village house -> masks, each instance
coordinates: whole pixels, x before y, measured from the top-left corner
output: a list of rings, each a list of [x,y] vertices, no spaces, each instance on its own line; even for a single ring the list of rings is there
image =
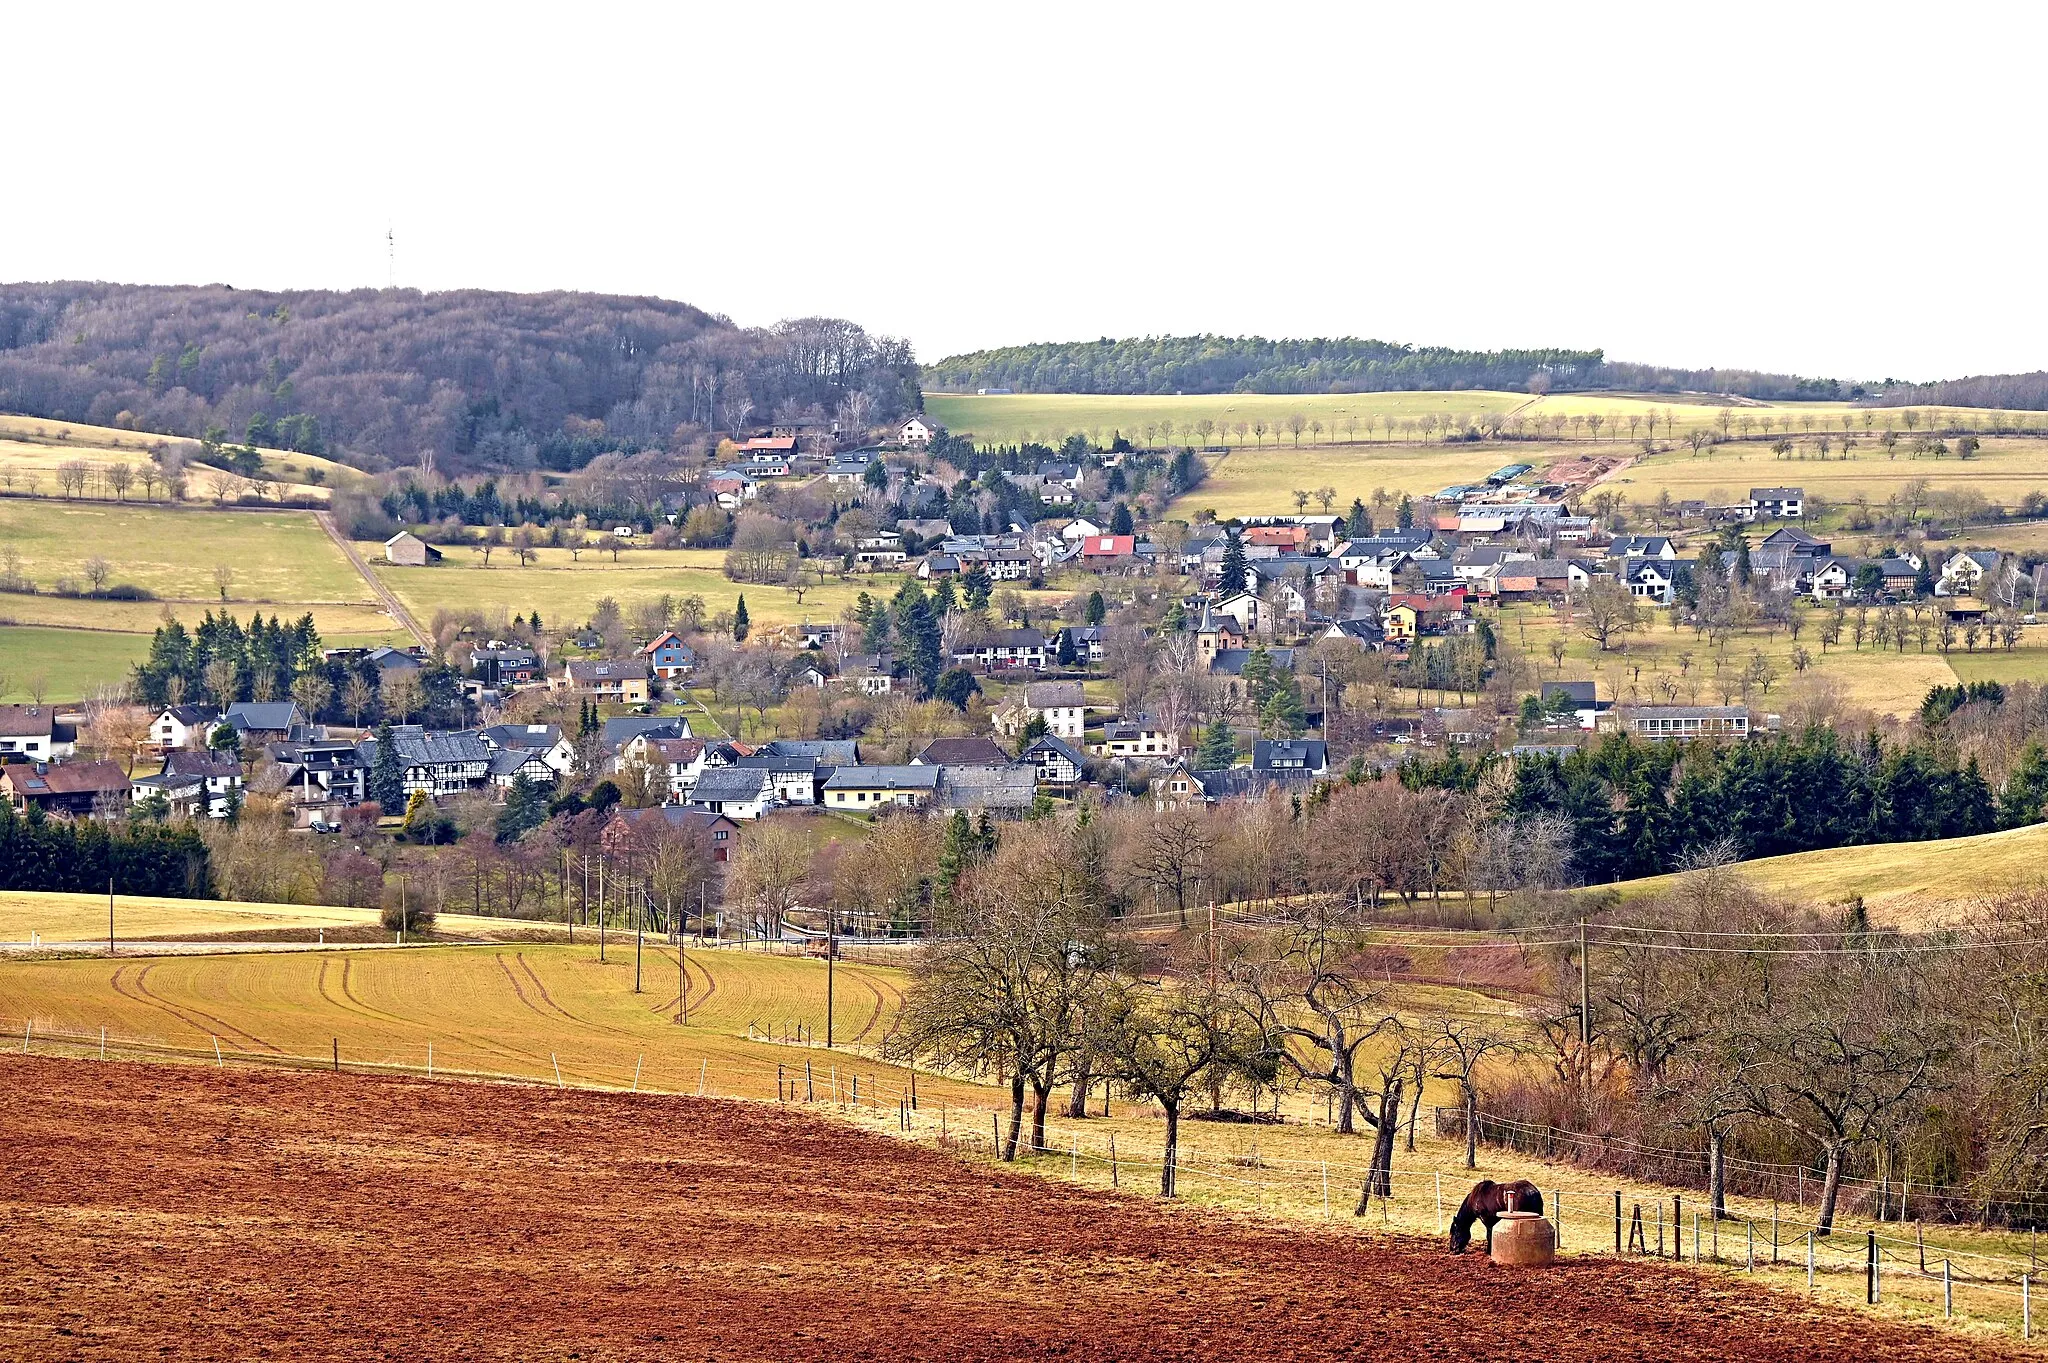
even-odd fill
[[[0,797],[19,814],[34,808],[49,814],[80,818],[92,816],[98,808],[112,813],[129,806],[132,783],[117,762],[102,760],[61,763],[19,762],[0,765]]]
[[[46,704],[0,704],[0,753],[10,758],[24,758],[31,761],[46,762],[71,755],[75,750],[75,729],[73,725],[58,722],[56,709]]]
[[[1080,780],[1086,763],[1081,753],[1062,738],[1047,733],[1027,746],[1017,759],[1019,764],[1028,764],[1035,767],[1039,784],[1066,787]]]
[[[1037,795],[1038,773],[1034,765],[944,767],[937,793],[937,808],[1020,816],[1033,809]]]
[[[688,796],[689,806],[736,820],[753,820],[764,816],[775,803],[775,789],[771,772],[759,767],[734,766],[707,768],[699,775]]]
[[[1071,647],[1076,660],[1088,665],[1099,664],[1105,660],[1107,644],[1107,629],[1099,626],[1068,626],[1059,631],[1059,636],[1064,638],[1066,647]]]
[[[1538,695],[1539,702],[1546,716],[1567,717],[1580,729],[1590,731],[1598,727],[1599,717],[1609,706],[1597,699],[1596,683],[1588,680],[1541,682]]]
[[[204,746],[218,721],[215,710],[199,705],[178,705],[164,708],[151,724],[148,745],[159,753]],[[0,736],[0,751],[6,751],[4,736]],[[4,725],[4,717],[0,717],[0,725]]]
[[[1042,632],[1035,628],[996,629],[977,640],[965,641],[955,646],[951,654],[954,664],[976,664],[987,670],[1018,668],[1044,669],[1048,662],[1046,641]]]
[[[843,767],[836,768],[824,784],[825,804],[830,809],[857,812],[869,812],[896,805],[916,808],[930,802],[936,795],[941,769],[935,765],[883,765]]]
[[[926,745],[912,760],[912,766],[1004,766],[1013,762],[1010,754],[991,740],[983,737],[953,737],[936,739]]]
[[[246,750],[276,741],[293,741],[313,736],[303,714],[294,701],[270,702],[248,701],[231,704],[220,721],[236,730]]]
[[[501,691],[536,681],[541,677],[543,669],[537,652],[530,648],[494,642],[489,646],[471,651],[469,662],[472,673],[487,687]]]
[[[1936,580],[1936,594],[1947,596],[1984,596],[2001,556],[1996,550],[1968,549],[1950,554],[1943,562]]]
[[[1324,741],[1303,739],[1277,740],[1258,739],[1254,741],[1252,768],[1259,771],[1300,771],[1312,776],[1321,776],[1327,773],[1327,745]]]
[[[321,820],[345,807],[363,803],[367,797],[368,767],[354,740],[318,740],[270,745],[269,754],[279,787],[290,793],[300,825],[313,820]]]
[[[1033,682],[1024,688],[1021,697],[1014,698],[997,712],[996,721],[1001,731],[1015,737],[1033,717],[1043,718],[1048,733],[1066,740],[1079,740],[1083,735],[1086,722],[1086,697],[1081,683],[1070,681]]]
[[[635,657],[644,660],[646,666],[655,675],[668,680],[683,676],[694,670],[696,663],[696,651],[673,631],[661,631],[635,652]]]
[[[131,799],[138,803],[161,793],[172,813],[184,816],[224,818],[233,812],[244,781],[241,762],[231,754],[175,749],[166,755],[162,770],[156,775],[135,779],[131,786]]]
[[[923,447],[927,446],[944,433],[944,427],[935,421],[920,414],[911,417],[901,423],[896,430],[897,441],[900,445]]]
[[[482,787],[489,781],[492,750],[475,732],[428,732],[417,726],[394,726],[391,739],[398,754],[404,791],[408,797],[417,792],[436,798]],[[357,746],[358,760],[365,772],[374,771],[379,740],[373,737],[361,740]]]
[[[549,689],[591,695],[601,701],[612,701],[623,704],[646,704],[650,697],[647,662],[640,657],[628,660],[573,660],[565,662],[561,674],[551,680]]]
[[[599,840],[607,855],[625,858],[653,853],[663,837],[673,833],[702,837],[715,863],[727,863],[740,843],[741,835],[738,823],[715,812],[675,806],[628,810],[615,808]]]
[[[1620,727],[1634,737],[1649,739],[1740,738],[1750,733],[1749,711],[1744,706],[1706,706],[1651,705],[1630,707],[1620,711]]]
[[[1676,577],[1674,566],[1655,558],[1640,558],[1628,561],[1619,576],[1633,596],[1667,607],[1673,599]]]
[[[1116,719],[1105,725],[1103,740],[1094,747],[1099,755],[1117,758],[1163,758],[1177,755],[1180,746],[1178,735],[1160,724],[1148,714]]]
[[[1763,519],[1803,519],[1804,488],[1792,487],[1758,487],[1750,489],[1747,500],[1742,505],[1745,519],[1753,521]]]
[[[758,769],[767,773],[772,797],[778,803],[808,807],[817,803],[817,786],[821,764],[815,756],[771,752],[764,750],[738,759],[733,766],[742,769]]]
[[[558,774],[547,762],[541,752],[527,749],[508,748],[492,750],[487,770],[488,783],[494,788],[510,790],[521,776],[532,784],[550,786],[557,782]]]
[[[550,770],[558,775],[566,775],[573,771],[576,759],[575,746],[559,726],[548,724],[501,724],[478,730],[478,736],[494,754],[506,750],[519,750],[537,753]]]

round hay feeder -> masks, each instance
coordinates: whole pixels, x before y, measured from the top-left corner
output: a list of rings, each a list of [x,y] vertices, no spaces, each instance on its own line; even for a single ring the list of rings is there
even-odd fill
[[[1554,1263],[1556,1243],[1555,1230],[1549,1221],[1537,1213],[1509,1210],[1499,1216],[1491,1234],[1491,1261],[1496,1264],[1519,1267],[1544,1267]]]

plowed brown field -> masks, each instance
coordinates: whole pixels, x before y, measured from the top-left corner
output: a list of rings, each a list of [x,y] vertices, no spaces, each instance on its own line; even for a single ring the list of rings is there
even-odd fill
[[[763,1105],[287,1072],[257,1073],[13,1057],[0,1061],[0,1359],[991,1359],[1453,1359],[1977,1359],[2003,1351],[1924,1328],[1887,1324],[1675,1269],[1589,1258],[1533,1275],[1449,1255],[1435,1243],[1276,1227],[1070,1189]]]

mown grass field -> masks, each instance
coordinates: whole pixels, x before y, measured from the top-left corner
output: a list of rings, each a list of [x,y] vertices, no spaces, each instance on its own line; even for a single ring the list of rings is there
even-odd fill
[[[1802,904],[1833,905],[1861,898],[1878,924],[1913,929],[1941,926],[1967,917],[1984,902],[2014,890],[2037,885],[2048,875],[2048,825],[2035,825],[1977,836],[1936,841],[1839,848],[1759,859],[1742,863],[1737,873],[1762,891]],[[1628,900],[1666,891],[1677,881],[1674,875],[1627,882],[1613,888]]]
[[[422,622],[438,610],[462,611],[500,605],[522,616],[538,608],[546,625],[583,622],[599,598],[610,596],[630,615],[633,604],[662,595],[703,597],[708,617],[733,609],[743,593],[754,625],[834,621],[853,605],[863,590],[880,599],[893,595],[904,581],[901,574],[887,573],[828,576],[823,584],[809,587],[800,605],[794,593],[779,585],[734,583],[723,575],[724,551],[635,549],[621,553],[615,564],[609,552],[584,551],[576,563],[564,549],[540,549],[535,564],[521,567],[507,548],[494,550],[489,568],[474,548],[450,547],[442,563],[424,568],[399,567],[383,562],[381,545],[360,544],[359,549],[378,575]]]
[[[238,608],[252,602],[284,606],[365,601],[369,590],[307,511],[213,513],[101,502],[34,502],[0,499],[0,543],[12,543],[22,554],[24,572],[46,591],[59,576],[83,582],[83,563],[96,555],[112,566],[111,582],[145,587],[167,601],[220,603],[213,575],[215,564],[230,564],[235,576],[226,596]]]
[[[121,681],[147,648],[147,637],[169,612],[192,626],[206,609],[225,609],[244,619],[257,611],[289,620],[309,611],[329,645],[404,641],[405,635],[373,601],[368,587],[307,511],[212,511],[90,501],[67,502],[0,497],[0,545],[11,545],[21,556],[22,572],[38,585],[37,595],[0,594],[0,667],[6,694],[21,696],[29,676],[47,676],[52,698],[79,698],[101,683]],[[87,591],[83,565],[97,555],[110,564],[109,584],[141,586],[159,599],[132,602],[54,594],[55,582],[66,577]],[[235,574],[224,603],[212,574],[222,562]]]
[[[132,666],[147,656],[149,639],[143,634],[0,624],[0,701],[28,701],[39,678],[47,700],[79,700],[92,694],[96,688],[124,680]],[[5,617],[11,599],[0,596],[0,617]]]

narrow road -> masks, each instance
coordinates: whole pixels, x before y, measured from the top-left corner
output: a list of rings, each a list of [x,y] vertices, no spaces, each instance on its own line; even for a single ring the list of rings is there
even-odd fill
[[[387,588],[377,577],[351,541],[341,533],[330,512],[314,512],[316,519],[328,536],[355,568],[361,577],[394,620],[408,632],[421,647],[432,648],[432,639],[394,593]]]

